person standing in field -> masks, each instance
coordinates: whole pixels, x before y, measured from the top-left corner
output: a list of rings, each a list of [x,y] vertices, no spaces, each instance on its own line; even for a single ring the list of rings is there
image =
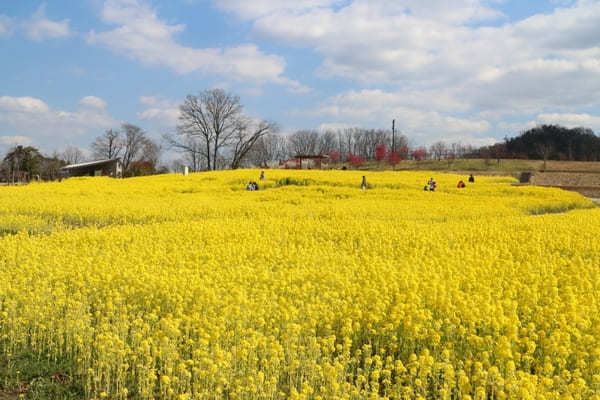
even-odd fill
[[[474,183],[475,181],[475,179],[472,173],[471,173],[468,179],[469,183]]]
[[[433,177],[432,176],[428,182],[429,187],[429,191],[435,191],[437,185]]]
[[[265,172],[263,171],[261,171],[260,178],[261,181],[265,180]]]

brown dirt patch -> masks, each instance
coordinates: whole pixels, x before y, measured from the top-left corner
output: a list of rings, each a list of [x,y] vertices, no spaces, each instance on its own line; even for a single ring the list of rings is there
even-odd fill
[[[554,187],[577,192],[596,201],[600,198],[600,173],[596,172],[567,172],[563,170],[559,172],[549,171],[536,173],[531,177],[530,184],[540,186]]]
[[[534,185],[545,186],[558,186],[581,187],[598,187],[600,190],[600,173],[586,172],[566,172],[563,171],[559,172],[539,172],[534,174],[531,179],[531,183]]]

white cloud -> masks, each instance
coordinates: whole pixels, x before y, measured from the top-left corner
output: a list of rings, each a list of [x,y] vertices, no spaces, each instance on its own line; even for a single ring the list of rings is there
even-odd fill
[[[472,107],[484,110],[493,110],[500,113],[519,114],[529,114],[560,110],[564,111],[575,110],[584,107],[592,107],[600,103],[600,99],[597,94],[600,90],[600,63],[596,62],[573,60],[547,60],[537,59],[515,65],[497,73],[493,78],[478,81],[474,81],[460,89],[459,93],[462,98],[469,99]]]
[[[80,100],[79,104],[86,107],[90,107],[95,108],[102,109],[106,108],[106,102],[102,99],[98,97],[94,96],[86,96]]]
[[[137,114],[137,117],[142,120],[153,121],[163,126],[170,127],[175,127],[177,124],[179,116],[179,109],[169,109],[155,108],[151,108],[143,111]]]
[[[274,81],[287,87],[287,91],[292,93],[299,94],[306,94],[311,92],[313,90],[309,87],[304,85],[297,81],[284,77],[280,77]]]
[[[165,97],[154,95],[156,96],[141,96],[139,100],[141,104],[147,107],[144,111],[138,113],[137,116],[139,119],[153,122],[163,127],[169,127],[173,128],[177,125],[180,112],[179,109],[179,103],[175,101],[164,98]]]
[[[175,103],[159,95],[152,95],[150,96],[140,96],[139,100],[141,104],[148,106],[167,106],[167,107],[171,106]]]
[[[535,15],[520,21],[511,22],[494,8],[494,2],[481,0],[433,1],[409,0],[351,0],[340,2],[323,0],[291,2],[263,0],[256,3],[239,0],[213,0],[217,7],[234,12],[241,18],[251,21],[255,32],[283,43],[311,49],[324,58],[319,70],[320,76],[349,79],[360,87],[386,87],[387,92],[429,92],[450,96],[458,111],[475,113],[490,112],[527,115],[552,112],[574,112],[583,107],[597,107],[600,103],[600,6],[598,0],[583,0],[568,3],[569,7],[557,8],[552,13]],[[435,96],[429,96],[435,103],[422,105],[418,100],[413,107],[444,113],[452,110]],[[486,20],[495,20],[493,24],[486,24]],[[502,25],[496,23],[499,17]]]
[[[30,97],[16,97],[2,96],[0,99],[0,110],[7,112],[11,112],[38,113],[47,113],[49,110],[49,108],[45,102],[36,98]]]
[[[14,27],[14,23],[13,19],[5,15],[0,15],[0,38],[3,37],[7,37],[11,35],[13,31]]]
[[[589,128],[596,131],[600,131],[600,116],[586,113],[543,113],[535,116],[536,119],[522,122],[501,122],[497,125],[501,130],[505,131],[507,136],[512,136],[536,127],[543,125],[560,125],[569,128],[573,128],[580,127]]]
[[[459,111],[465,106],[447,94],[439,94],[436,99],[435,94],[423,92],[391,93],[378,90],[365,90],[361,91],[349,91],[330,98],[318,105],[316,109],[308,112],[310,115],[329,118],[334,120],[322,125],[323,127],[356,125],[381,126],[384,120],[386,127],[395,117],[398,130],[402,132],[410,132],[411,137],[415,137],[424,142],[429,142],[440,137],[446,140],[469,137],[474,138],[486,133],[490,128],[489,122],[481,118],[469,117],[460,117],[453,114],[454,111]],[[435,109],[447,110],[441,113]],[[428,101],[432,102],[431,106],[426,105]]]
[[[24,136],[0,136],[0,144],[7,146],[11,146],[20,145],[27,146],[33,144],[33,140],[31,138]]]
[[[283,76],[286,64],[282,57],[263,53],[255,44],[242,44],[234,47],[222,48],[196,48],[180,45],[174,36],[185,29],[185,25],[171,25],[160,19],[153,8],[144,0],[106,0],[102,12],[102,18],[107,24],[118,25],[116,29],[98,33],[92,30],[88,35],[88,43],[104,45],[112,50],[126,55],[148,65],[165,66],[181,74],[186,74],[194,71],[225,76],[237,81],[247,81],[260,84],[269,82],[285,85],[293,90],[303,86],[297,82]]]
[[[350,124],[342,123],[323,123],[318,126],[317,130],[321,132],[332,131],[342,131],[344,130],[353,128],[354,126]]]
[[[50,107],[42,100],[31,97],[19,97],[1,96],[0,101],[0,128],[9,129],[18,136],[41,138],[73,138],[111,127],[118,123],[105,109],[95,106],[89,107],[89,96],[81,100],[82,107],[74,111],[55,110]],[[102,99],[95,98],[97,103]]]
[[[252,1],[242,0],[214,0],[214,4],[221,9],[234,13],[240,17],[247,19],[252,19],[268,15],[286,12],[296,13],[309,11],[316,8],[329,7],[343,2],[339,0],[298,0],[294,1],[278,0],[256,0]]]
[[[586,113],[578,114],[569,114],[551,113],[549,114],[541,114],[537,116],[537,122],[540,124],[556,124],[571,128],[578,127],[583,127],[590,128],[594,130],[600,130],[600,116],[592,115]]]
[[[439,0],[424,2],[416,0],[403,0],[392,2],[384,0],[355,0],[336,7],[298,7],[294,9],[273,6],[271,11],[252,19],[257,32],[281,41],[313,48],[324,57],[323,72],[324,76],[339,76],[354,79],[362,82],[425,79],[430,79],[432,72],[437,72],[440,62],[451,62],[456,70],[465,62],[452,56],[457,43],[467,48],[471,45],[466,42],[474,28],[468,28],[460,24],[476,20],[499,17],[501,13],[485,5],[480,0],[462,0],[450,2]],[[222,6],[223,1],[216,1]]]
[[[480,0],[457,0],[450,2],[443,0],[430,0],[425,3],[420,0],[398,0],[391,2],[384,0],[362,0],[363,4],[375,7],[385,6],[387,10],[392,10],[395,14],[400,12],[435,19],[443,19],[451,21],[458,21],[481,20],[500,17],[501,13],[485,5]],[[268,16],[289,15],[297,15],[310,13],[316,10],[344,8],[350,2],[345,0],[298,0],[294,1],[284,0],[256,0],[252,1],[242,0],[212,0],[216,7],[232,12],[243,19],[255,19]]]
[[[65,19],[61,21],[53,21],[47,18],[45,11],[46,7],[46,3],[42,3],[40,6],[30,19],[24,23],[24,26],[27,36],[32,39],[38,41],[42,41],[48,39],[54,39],[68,37],[71,33],[69,25],[70,19]]]
[[[517,122],[512,122],[502,121],[498,123],[498,128],[503,132],[505,136],[515,136],[519,134],[535,127],[539,125],[539,123],[535,121]]]

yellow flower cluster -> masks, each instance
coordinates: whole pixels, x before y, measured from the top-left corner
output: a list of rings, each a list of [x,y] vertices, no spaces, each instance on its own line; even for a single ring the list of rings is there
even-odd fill
[[[267,171],[267,181],[258,181],[259,170],[244,170],[115,180],[91,177],[0,190],[0,348],[4,356],[27,349],[42,357],[69,362],[84,384],[89,399],[493,399],[600,399],[600,210],[579,195],[554,189],[511,186],[512,177],[482,177],[462,190],[455,188],[459,175],[437,175],[437,192],[422,190],[431,173],[403,172],[367,172],[368,190],[361,190],[361,171]],[[259,182],[260,191],[244,190],[250,180]]]

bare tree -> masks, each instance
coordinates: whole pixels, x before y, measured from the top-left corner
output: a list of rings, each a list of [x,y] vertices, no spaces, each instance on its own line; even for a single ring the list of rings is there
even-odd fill
[[[434,157],[437,161],[440,161],[445,155],[447,151],[447,147],[445,143],[441,141],[440,141],[433,143],[430,147],[430,152]]]
[[[171,172],[179,173],[183,172],[186,165],[186,164],[185,160],[180,159],[176,159],[172,161],[171,162],[169,168]]]
[[[205,149],[204,153],[209,169],[216,170],[220,151],[235,141],[234,137],[238,131],[242,110],[239,98],[220,89],[202,91],[199,96],[188,95],[184,103],[180,107],[181,114],[179,118],[178,133],[183,136],[194,136],[200,138]]]
[[[66,162],[66,164],[76,164],[84,161],[85,157],[81,149],[72,146],[68,146],[60,153],[60,158]]]
[[[92,152],[94,157],[100,159],[111,159],[119,157],[119,156],[123,150],[124,144],[119,131],[111,129],[109,129],[102,135],[97,137],[91,145]]]
[[[64,166],[65,162],[61,158],[58,152],[54,151],[50,157],[42,157],[40,164],[40,176],[42,180],[49,180],[53,181],[60,176],[60,168]]]
[[[343,132],[344,143],[345,147],[344,152],[347,156],[348,153],[354,152],[354,143],[355,131],[359,130],[357,129],[359,128],[346,128]]]
[[[542,158],[543,156],[543,168],[544,172],[546,170],[547,160],[554,150],[554,147],[552,143],[548,142],[543,142],[535,144],[536,151]]]
[[[240,120],[237,130],[234,136],[231,148],[232,150],[232,158],[230,166],[233,169],[239,168],[242,162],[256,144],[259,139],[270,133],[278,131],[278,127],[273,122],[262,121],[256,124],[249,121],[244,121]]]
[[[296,132],[289,137],[290,148],[291,152],[295,155],[312,155],[316,154],[319,149],[319,135],[317,131],[311,130],[301,130]]]
[[[328,154],[337,150],[338,146],[337,138],[336,134],[332,131],[327,131],[321,134],[319,138],[319,142],[318,146],[320,154]]]
[[[143,144],[141,151],[141,160],[142,160],[148,163],[153,171],[157,171],[159,166],[160,159],[162,152],[162,147],[160,144],[149,138],[146,138]]]
[[[464,145],[460,142],[452,142],[450,146],[450,150],[456,157],[457,158],[463,158],[469,151],[468,147]]]
[[[381,129],[375,130],[362,130],[360,145],[359,151],[357,153],[362,157],[369,159],[373,159],[375,154],[375,147],[380,144],[384,144],[388,147],[391,147],[391,136],[390,132]]]
[[[123,123],[122,127],[124,134],[123,147],[124,149],[122,161],[124,171],[127,173],[130,169],[134,161],[136,161],[147,140],[145,133],[141,128],[135,125],[127,123]]]
[[[395,142],[395,146],[396,152],[400,157],[404,159],[408,158],[409,154],[409,141],[407,137],[403,134],[400,134],[396,133]]]
[[[174,150],[177,152],[182,154],[184,158],[180,162],[187,164],[193,173],[209,167],[205,163],[207,156],[204,147],[203,147],[199,138],[195,136],[184,135],[183,137],[179,137],[178,135],[170,134],[163,135],[163,139],[166,144],[167,148]]]
[[[248,156],[250,161],[255,165],[263,167],[267,167],[269,162],[274,161],[281,161],[288,158],[287,145],[287,138],[275,133],[269,133],[258,139]]]

